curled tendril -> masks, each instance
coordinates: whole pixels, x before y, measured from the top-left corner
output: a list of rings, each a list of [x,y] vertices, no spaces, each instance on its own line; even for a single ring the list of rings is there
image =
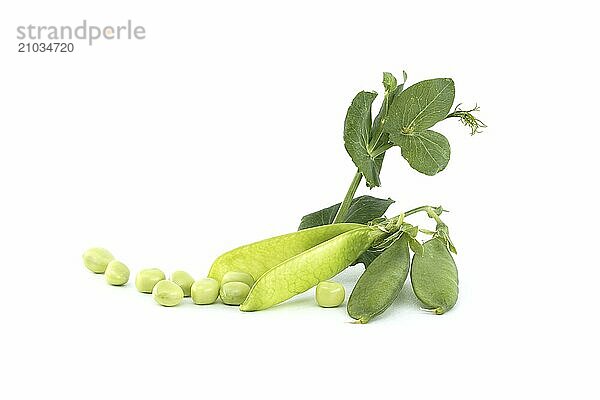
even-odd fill
[[[460,109],[460,103],[455,108],[454,112],[451,113],[445,118],[458,117],[463,125],[468,126],[471,130],[471,135],[481,132],[481,128],[487,127],[487,125],[473,115],[472,113],[480,110],[476,103],[475,107],[469,110],[464,110]]]

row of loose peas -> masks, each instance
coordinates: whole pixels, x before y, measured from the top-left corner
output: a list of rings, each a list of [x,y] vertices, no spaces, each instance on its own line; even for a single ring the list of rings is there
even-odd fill
[[[224,304],[231,305],[240,305],[246,298],[255,282],[252,276],[244,272],[229,272],[224,275],[220,284],[216,279],[206,277],[195,281],[191,275],[184,271],[176,271],[171,274],[170,280],[167,280],[163,271],[157,268],[141,269],[136,276],[135,285],[138,291],[142,293],[152,293],[153,297],[158,304],[169,307],[178,305],[184,297],[191,297],[195,304],[204,305],[214,303],[219,296]],[[107,283],[116,286],[121,286],[129,282],[130,270],[126,265],[117,260],[107,249],[96,247],[87,250],[83,255],[83,261],[85,266],[94,273],[101,273],[105,275]],[[316,301],[322,307],[336,307],[343,303],[345,298],[345,291],[344,286],[335,282],[325,281],[318,284],[316,290]]]

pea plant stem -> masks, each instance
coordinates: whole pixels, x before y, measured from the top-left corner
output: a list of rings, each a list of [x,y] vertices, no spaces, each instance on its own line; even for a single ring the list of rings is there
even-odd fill
[[[349,210],[352,201],[360,183],[362,179],[362,174],[358,169],[355,175],[340,207],[334,219],[333,223],[338,223],[343,222]]]

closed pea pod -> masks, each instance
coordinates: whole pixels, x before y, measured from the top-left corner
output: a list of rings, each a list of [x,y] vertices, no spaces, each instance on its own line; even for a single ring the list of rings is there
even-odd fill
[[[410,264],[410,257],[407,234],[404,234],[375,259],[363,273],[357,282],[348,301],[347,311],[351,317],[361,323],[366,323],[376,316],[382,313],[394,302],[401,290],[407,277]]]
[[[344,223],[320,226],[267,239],[240,247],[223,254],[214,261],[207,277],[215,279],[221,283],[225,274],[230,271],[247,273],[255,280],[267,271],[280,263],[336,236],[363,226],[359,224]]]
[[[443,314],[452,308],[458,300],[458,272],[454,261],[443,240],[438,238],[434,238],[423,244],[423,255],[414,254],[411,269],[411,281],[414,292],[418,299],[429,309],[438,314]]]
[[[293,257],[270,269],[257,280],[245,301],[241,304],[240,311],[254,311],[266,309],[282,302],[313,287],[321,281],[328,280],[346,268],[374,243],[388,234],[376,228],[359,225],[359,227],[335,237]]]

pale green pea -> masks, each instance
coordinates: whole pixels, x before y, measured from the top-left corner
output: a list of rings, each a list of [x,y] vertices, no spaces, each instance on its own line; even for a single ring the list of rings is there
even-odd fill
[[[344,286],[339,283],[335,282],[327,281],[323,281],[318,284],[316,288],[316,300],[319,305],[320,306],[325,308],[336,307],[343,303],[345,296],[345,290]]]
[[[152,268],[148,269],[144,269],[138,272],[135,283],[136,287],[139,292],[146,293],[152,293],[154,286],[159,282],[165,279],[165,275],[164,272],[157,268]]]
[[[250,287],[246,284],[241,282],[229,282],[221,286],[220,295],[223,303],[229,305],[239,305],[245,300],[248,295],[250,291]]]
[[[184,297],[189,297],[191,293],[191,286],[193,285],[194,281],[193,277],[188,273],[184,271],[176,271],[171,274],[171,281],[175,283],[181,287],[184,293]]]
[[[201,305],[210,304],[214,303],[219,295],[219,283],[216,279],[210,278],[202,278],[195,282],[194,283],[191,288],[191,296],[194,303]]]
[[[127,283],[130,276],[130,272],[127,266],[123,263],[116,260],[112,260],[108,265],[105,271],[105,276],[107,283],[117,286],[123,285]]]
[[[87,250],[83,255],[83,261],[85,266],[90,270],[95,273],[104,273],[109,263],[115,259],[113,255],[107,250],[99,247],[95,247]]]
[[[153,297],[158,304],[169,307],[178,305],[184,297],[184,293],[180,286],[175,283],[171,281],[166,280],[162,280],[157,283],[154,287],[152,291]]]
[[[250,287],[254,286],[254,279],[250,274],[243,272],[233,271],[225,273],[221,282],[221,285],[231,282],[240,282],[244,283]]]

